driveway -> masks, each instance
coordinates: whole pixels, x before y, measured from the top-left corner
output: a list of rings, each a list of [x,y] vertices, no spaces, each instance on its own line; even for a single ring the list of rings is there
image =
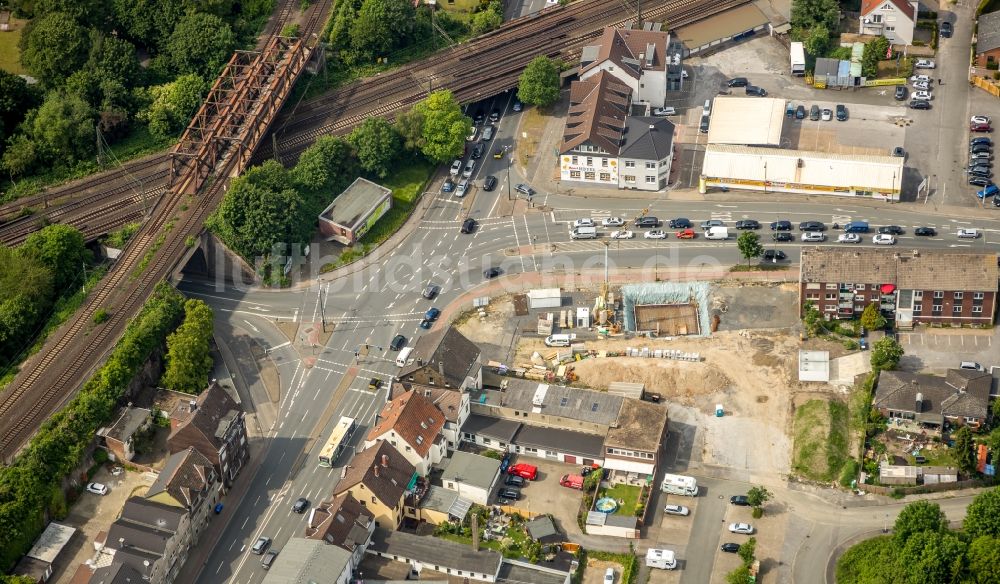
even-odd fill
[[[559,527],[566,533],[580,533],[577,523],[577,514],[582,496],[581,491],[561,486],[558,481],[564,474],[578,474],[581,469],[580,465],[571,465],[522,455],[517,458],[516,462],[534,465],[538,468],[538,478],[521,490],[522,496],[515,506],[535,513],[550,514],[554,517]]]
[[[942,374],[946,369],[958,367],[961,361],[976,361],[988,369],[994,365],[1000,365],[1000,329],[981,330],[963,329],[932,329],[922,328],[912,332],[901,332],[898,339],[906,352],[899,366],[908,371],[928,371]]]

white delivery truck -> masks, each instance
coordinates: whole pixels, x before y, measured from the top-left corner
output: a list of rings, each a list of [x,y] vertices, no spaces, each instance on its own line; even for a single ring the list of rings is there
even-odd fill
[[[790,69],[792,75],[800,76],[804,76],[806,71],[806,65],[804,47],[802,42],[792,42],[790,45]]]
[[[696,480],[694,477],[672,474],[665,474],[661,485],[661,489],[664,493],[681,495],[686,496],[698,496],[698,488]]]
[[[711,240],[723,240],[728,239],[729,236],[728,227],[722,226],[713,226],[708,229],[705,233],[705,238]]]
[[[677,565],[675,554],[673,550],[651,548],[647,550],[646,559],[646,566],[649,567],[670,570],[676,569]]]

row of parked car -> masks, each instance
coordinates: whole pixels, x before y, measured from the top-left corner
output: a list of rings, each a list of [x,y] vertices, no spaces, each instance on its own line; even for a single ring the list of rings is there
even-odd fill
[[[811,121],[831,121],[835,116],[838,121],[847,121],[848,117],[848,110],[843,104],[837,104],[834,111],[828,108],[821,108],[814,103],[809,110],[808,116]],[[801,104],[797,105],[789,102],[786,108],[786,116],[797,120],[801,120],[805,119],[807,115],[805,106]]]
[[[984,136],[970,136],[968,159],[968,165],[966,169],[968,185],[983,187],[976,194],[979,199],[984,199],[995,196],[1000,190],[992,181],[993,142],[991,138]],[[970,133],[991,132],[992,128],[990,117],[982,115],[975,115],[970,118]],[[1000,202],[994,197],[994,206],[1000,207]]]

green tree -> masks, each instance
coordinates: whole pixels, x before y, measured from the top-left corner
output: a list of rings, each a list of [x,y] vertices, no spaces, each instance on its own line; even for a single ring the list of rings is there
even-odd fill
[[[976,496],[971,504],[967,507],[963,527],[970,537],[989,536],[995,538],[1000,538],[1000,488],[993,488]]]
[[[764,252],[764,248],[760,241],[759,235],[756,232],[747,230],[741,233],[737,240],[737,245],[742,256],[747,262],[748,267],[752,259],[760,257]]]
[[[23,254],[18,250],[0,245],[0,364],[7,364],[14,358],[33,336],[34,328],[42,313],[48,309],[53,293],[53,278],[51,270],[38,259],[30,254]]]
[[[1000,540],[996,536],[978,536],[971,541],[966,553],[969,575],[968,584],[1000,584]]]
[[[830,41],[830,34],[828,29],[820,24],[816,24],[801,35],[804,49],[807,53],[816,57],[825,55],[829,47]]]
[[[82,281],[82,271],[92,258],[91,252],[87,249],[83,235],[80,231],[69,225],[53,224],[31,234],[18,249],[23,254],[31,257],[48,267],[53,276],[54,289],[61,293],[74,289],[73,284]]]
[[[351,145],[344,137],[322,136],[301,154],[296,165],[290,172],[291,181],[298,188],[306,206],[305,214],[311,217],[318,215],[329,203],[331,198],[348,186],[359,174],[358,162]]]
[[[350,35],[352,48],[360,55],[367,59],[373,59],[379,56],[385,56],[396,48],[404,45],[409,39],[415,19],[415,11],[412,3],[405,0],[363,0],[361,7],[351,26]]]
[[[165,370],[160,382],[163,386],[176,391],[197,394],[207,387],[213,363],[210,353],[211,343],[214,326],[212,309],[201,300],[189,299],[184,304],[185,315],[183,323],[171,334],[167,337],[167,353]]]
[[[962,426],[954,435],[955,442],[953,447],[954,453],[959,470],[968,475],[973,475],[976,471],[977,462],[976,449],[976,444],[971,431],[968,426]]]
[[[58,86],[71,74],[82,66],[87,59],[89,47],[89,40],[86,30],[70,16],[64,13],[54,12],[31,21],[25,28],[20,39],[21,63],[29,72],[47,86],[51,87]]]
[[[442,163],[456,158],[464,151],[466,135],[473,121],[462,114],[461,108],[449,90],[440,90],[432,93],[424,100],[416,104],[413,108],[419,111],[423,119],[422,137],[424,141],[421,152],[432,161]]]
[[[236,38],[229,26],[218,16],[197,12],[187,14],[180,20],[170,36],[166,50],[173,68],[181,74],[194,73],[205,79],[215,79],[231,57],[236,45]]]
[[[945,531],[940,532],[925,531],[912,534],[897,555],[893,581],[905,584],[924,584],[929,582],[957,584],[963,571],[963,563],[965,552],[965,544],[953,533]]]
[[[423,135],[424,117],[422,112],[412,107],[411,109],[400,113],[396,118],[394,125],[403,142],[403,147],[407,150],[413,152],[422,152],[425,141]]]
[[[25,123],[27,133],[34,142],[40,156],[58,166],[66,165],[91,155],[94,147],[94,112],[82,97],[59,91],[53,91],[48,94],[43,104],[29,115]]]
[[[554,103],[559,99],[560,85],[559,72],[555,63],[546,56],[542,55],[533,59],[527,66],[519,78],[518,93],[519,99],[525,103],[545,107]]]
[[[881,330],[886,325],[886,320],[881,314],[878,304],[873,302],[866,306],[860,318],[861,325],[869,330]]]
[[[937,503],[924,500],[909,503],[900,513],[894,524],[894,531],[893,536],[898,546],[904,545],[914,534],[924,532],[931,532],[935,534],[943,533],[947,528],[948,524],[946,516]]]
[[[750,573],[748,566],[743,565],[726,574],[726,584],[752,584],[754,580]]]
[[[94,42],[91,49],[88,66],[96,73],[101,80],[114,80],[129,88],[141,82],[141,70],[134,45],[126,40],[111,36],[98,36]]]
[[[903,349],[893,337],[886,336],[876,341],[872,344],[871,358],[870,359],[872,367],[881,370],[892,370],[897,366],[904,353]]]
[[[744,563],[745,566],[753,563],[755,559],[756,538],[751,536],[744,543],[739,546],[738,554]]]
[[[886,536],[881,536],[865,540],[849,548],[837,561],[835,582],[849,584],[891,584],[889,571],[894,570],[895,557],[898,553],[898,548],[892,537]]]
[[[877,77],[878,67],[878,62],[886,59],[889,46],[888,40],[881,36],[865,44],[862,56],[862,75],[872,78]]]
[[[25,80],[19,76],[0,70],[0,143],[4,142],[8,136],[13,135],[15,129],[23,120],[30,109],[38,106],[41,102],[41,93],[27,84]]]
[[[207,91],[205,83],[197,74],[181,75],[172,82],[140,92],[149,105],[139,114],[139,118],[148,124],[150,132],[159,137],[170,137],[178,134],[185,128],[202,102]]]
[[[762,486],[754,486],[748,490],[747,495],[748,502],[750,506],[756,509],[761,509],[765,503],[773,498],[773,494],[769,490]]]
[[[112,8],[116,21],[121,24],[124,34],[139,44],[149,49],[157,50],[165,48],[171,32],[176,24],[182,17],[185,11],[183,0],[113,0]]]
[[[15,136],[7,143],[3,153],[2,162],[3,168],[12,176],[20,176],[30,173],[35,167],[39,160],[40,156],[37,145],[27,136],[20,134]]]
[[[500,27],[503,23],[503,19],[502,6],[498,0],[493,0],[485,9],[473,15],[471,21],[471,29],[474,34],[480,34],[491,31]]]
[[[839,22],[839,8],[837,0],[793,0],[791,10],[791,24],[793,29],[808,30],[817,25],[823,26],[829,31],[838,30]]]
[[[356,150],[361,168],[383,178],[387,176],[391,165],[399,153],[400,143],[400,138],[391,124],[382,117],[368,117],[360,125],[356,127],[348,137],[348,141]]]
[[[357,16],[357,8],[352,0],[345,0],[338,4],[336,16],[328,34],[328,41],[334,50],[342,50],[346,49],[350,46],[351,38],[351,31]]]
[[[995,453],[1000,453],[1000,427],[996,427],[990,433],[986,441],[988,448]],[[993,413],[994,419],[998,418],[995,411]],[[1000,401],[1000,400],[993,400],[994,405]]]
[[[64,13],[83,25],[92,26],[103,26],[108,15],[106,3],[102,0],[33,0],[32,10],[35,18],[52,13]]]

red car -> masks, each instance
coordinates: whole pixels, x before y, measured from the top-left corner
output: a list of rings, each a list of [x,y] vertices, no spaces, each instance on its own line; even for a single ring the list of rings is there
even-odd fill
[[[987,123],[971,123],[970,126],[970,131],[975,132],[991,132],[992,130],[991,125]]]
[[[684,229],[676,233],[676,237],[679,239],[695,239],[695,233],[693,229]]]
[[[537,467],[529,464],[519,463],[510,466],[507,470],[508,474],[520,476],[528,480],[535,480],[537,476]]]

